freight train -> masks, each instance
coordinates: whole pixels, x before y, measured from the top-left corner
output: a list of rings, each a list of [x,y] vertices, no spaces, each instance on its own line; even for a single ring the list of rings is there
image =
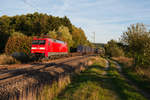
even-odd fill
[[[49,38],[33,38],[31,50],[31,54],[33,54],[37,56],[44,57],[49,58],[47,57],[56,56],[62,56],[70,54],[69,49],[67,45],[67,43],[62,41]],[[84,55],[85,54],[92,54],[97,53],[97,49],[93,48],[92,48],[88,46],[79,45],[79,46],[76,47],[78,48],[74,48],[76,53]]]

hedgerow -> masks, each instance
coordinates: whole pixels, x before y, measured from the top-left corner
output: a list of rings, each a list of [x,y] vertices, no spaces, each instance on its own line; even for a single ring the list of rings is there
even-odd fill
[[[27,37],[29,36],[23,35],[24,34],[17,32],[15,32],[11,35],[13,36],[10,36],[5,47],[5,53],[10,55],[16,52],[22,52],[28,55],[30,54],[31,47],[32,41],[32,37]]]

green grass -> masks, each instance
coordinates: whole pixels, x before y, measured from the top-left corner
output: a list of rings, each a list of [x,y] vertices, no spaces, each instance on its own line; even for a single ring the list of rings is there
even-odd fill
[[[96,60],[96,62],[85,71],[77,75],[75,75],[72,77],[71,84],[68,85],[66,89],[59,94],[59,96],[55,97],[54,100],[146,100],[141,94],[137,92],[135,88],[128,84],[128,83],[124,78],[120,76],[120,74],[116,68],[116,66],[115,64],[111,62],[110,64],[110,68],[106,70],[105,67],[104,61],[100,58],[101,59]]]
[[[118,92],[118,94],[121,99],[122,100],[147,100],[146,98],[136,91],[136,90],[130,83],[129,85],[125,78],[120,75],[115,67],[112,67],[110,64],[110,68],[109,68],[107,76],[109,77],[109,82],[112,83],[112,84],[114,88],[114,92],[115,90],[117,94]]]
[[[123,67],[123,71],[127,78],[135,83],[136,85],[137,86],[144,91],[148,93],[150,93],[150,79],[148,77],[144,76],[141,75],[137,73],[137,72],[130,68],[127,68]]]
[[[135,68],[134,68],[132,60],[127,60],[130,58],[126,58],[126,60],[113,59],[115,60],[121,65],[123,73],[126,77],[128,79],[131,81],[139,88],[143,91],[149,93],[150,93],[150,80],[149,76],[150,74],[148,75],[145,73],[149,72],[149,69],[140,68],[139,70],[144,74],[139,73]],[[143,71],[146,70],[147,70],[147,72]],[[129,63],[131,64],[128,64]]]
[[[104,58],[100,57],[99,57],[97,62],[96,63],[97,66],[104,67],[105,69],[106,64],[106,60]]]
[[[107,77],[103,75],[105,72],[105,63],[104,59],[100,58],[96,63],[91,66],[84,72],[80,74],[76,75],[75,74],[72,78],[72,81],[70,85],[63,91],[62,92],[59,96],[54,99],[55,100],[120,100],[116,93],[113,91],[111,86],[107,82]],[[101,66],[102,65],[104,66]]]

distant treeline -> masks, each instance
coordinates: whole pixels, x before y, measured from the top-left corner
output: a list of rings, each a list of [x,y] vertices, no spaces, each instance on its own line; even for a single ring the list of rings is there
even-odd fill
[[[17,32],[26,36],[30,36],[28,37],[35,36],[48,35],[49,37],[65,41],[68,43],[69,47],[76,47],[76,46],[81,44],[84,45],[91,45],[89,41],[87,39],[84,32],[81,28],[78,28],[73,25],[72,24],[69,19],[65,16],[63,18],[57,17],[50,15],[39,13],[36,12],[32,14],[20,15],[12,16],[12,17],[4,15],[5,16],[0,17],[0,49],[1,53],[3,50],[4,52],[5,46],[10,36]]]

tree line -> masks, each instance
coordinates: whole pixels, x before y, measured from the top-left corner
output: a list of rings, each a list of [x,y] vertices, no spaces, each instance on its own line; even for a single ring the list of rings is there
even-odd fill
[[[0,17],[0,51],[3,52],[6,46],[6,44],[9,38],[17,35],[14,35],[15,33],[24,35],[28,37],[46,35],[52,38],[62,40],[66,42],[67,42],[69,47],[76,47],[81,44],[82,45],[91,45],[91,44],[87,39],[84,32],[81,28],[78,28],[72,24],[70,20],[65,16],[61,18],[62,17],[57,17],[50,15],[49,15],[36,12],[32,14],[21,15],[11,16],[7,16],[5,15]]]
[[[145,25],[141,23],[136,23],[138,24],[133,24],[129,27],[128,27],[126,32],[123,32],[119,41],[118,42],[114,40],[109,41],[105,46],[106,54],[108,56],[113,57],[124,56],[133,58],[134,63],[133,61],[135,67],[148,67],[150,64],[150,32],[146,27]]]

